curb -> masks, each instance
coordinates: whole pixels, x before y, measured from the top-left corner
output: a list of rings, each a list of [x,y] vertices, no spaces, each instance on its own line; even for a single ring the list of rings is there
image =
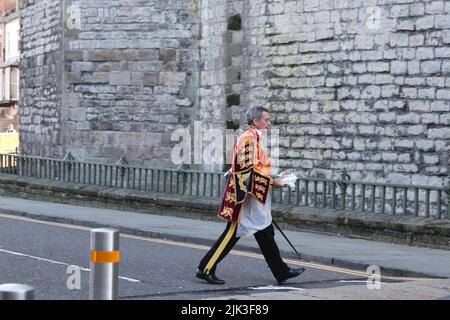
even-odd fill
[[[0,208],[0,213],[7,215],[24,217],[36,220],[73,225],[78,226],[97,228],[104,227],[114,228],[125,234],[158,239],[163,239],[181,242],[188,242],[200,245],[210,246],[212,242],[211,239],[200,238],[196,237],[187,237],[166,233],[147,231],[110,224],[78,219],[65,218],[41,215],[18,210],[8,210]],[[318,263],[365,272],[370,264],[363,263],[345,260],[338,258],[333,258],[309,255],[301,253],[301,261]],[[380,266],[382,274],[390,276],[401,277],[415,277],[441,279],[446,279],[448,278],[436,275],[389,267]],[[251,246],[237,244],[234,249],[238,250],[247,251],[255,253],[260,253],[259,248]],[[298,256],[292,252],[280,250],[280,253],[283,258],[294,259],[298,259]]]
[[[195,195],[183,195],[141,190],[133,190],[93,185],[87,185],[69,182],[20,177],[14,177],[4,174],[0,174],[0,194],[8,197],[23,198],[31,200],[67,204],[88,207],[121,210],[201,220],[210,220],[214,218],[220,203],[219,198],[212,198]],[[274,203],[271,214],[282,224],[286,230],[298,230],[335,235],[372,241],[444,250],[450,250],[450,222],[446,220],[438,221],[429,221],[423,217],[373,214],[368,212],[348,212],[337,209],[323,208],[317,208],[287,204]]]

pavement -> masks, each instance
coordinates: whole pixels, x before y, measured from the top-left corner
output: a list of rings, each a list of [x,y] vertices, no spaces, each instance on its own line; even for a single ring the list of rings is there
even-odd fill
[[[366,271],[368,266],[377,266],[381,268],[381,274],[408,277],[450,278],[450,251],[377,242],[359,239],[353,239],[310,232],[292,231],[285,231],[286,235],[294,246],[301,254],[302,261],[315,262]],[[46,221],[93,227],[111,227],[119,229],[123,233],[201,244],[211,245],[223,231],[225,224],[220,219],[216,222],[142,213],[77,206],[0,196],[0,213],[10,215],[22,216]],[[277,231],[276,238],[281,253],[284,258],[297,258],[290,245]],[[240,239],[235,249],[259,252],[258,246],[253,237]]]
[[[396,283],[384,283],[380,284],[379,288],[370,290],[364,285],[359,286],[355,285],[332,287],[325,290],[318,288],[313,288],[305,290],[298,290],[279,292],[275,295],[271,292],[231,295],[211,298],[207,300],[353,300],[446,300],[450,300],[450,280],[441,280],[417,281],[411,281]]]

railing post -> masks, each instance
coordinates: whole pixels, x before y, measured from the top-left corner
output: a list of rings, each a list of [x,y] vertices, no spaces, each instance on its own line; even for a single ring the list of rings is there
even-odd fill
[[[119,231],[111,228],[99,228],[91,231],[90,277],[89,284],[89,300],[113,300],[117,299],[118,293],[118,279],[120,255],[119,246]]]
[[[72,163],[76,160],[75,159],[72,155],[71,152],[67,152],[69,153],[64,157],[63,161],[65,162],[65,166],[68,170],[68,180],[70,181],[72,167]],[[65,172],[65,167],[64,169]]]
[[[177,167],[177,174],[179,175],[181,170],[182,174],[181,183],[181,193],[183,196],[188,188],[187,174],[185,170],[189,169],[187,165],[183,163]]]
[[[447,219],[450,219],[450,178],[449,181],[448,181],[446,190],[447,196]]]
[[[340,185],[341,192],[341,196],[342,202],[341,206],[342,210],[345,210],[346,192],[348,185],[347,181],[351,180],[351,178],[349,174],[347,172],[345,168],[344,168],[341,175],[340,179],[343,181],[338,183],[339,187]]]
[[[19,175],[25,176],[24,167],[25,169],[25,158],[23,157],[27,156],[27,153],[24,151],[22,150],[21,149],[17,155],[18,155],[17,163],[18,167],[18,175],[21,176]]]
[[[126,173],[127,169],[127,165],[128,167],[129,163],[125,155],[122,155],[118,162],[116,163],[119,167],[120,165],[120,170],[121,182],[120,186],[123,187],[124,177]]]
[[[34,300],[34,288],[30,286],[22,284],[10,283],[6,284],[0,285],[0,300]]]

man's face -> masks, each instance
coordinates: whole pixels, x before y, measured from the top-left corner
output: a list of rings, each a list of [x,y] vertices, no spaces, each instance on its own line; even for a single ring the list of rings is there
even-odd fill
[[[269,129],[269,128],[271,124],[270,120],[270,116],[268,112],[264,111],[263,112],[261,118],[259,119],[254,120],[254,124],[257,129],[260,130]]]

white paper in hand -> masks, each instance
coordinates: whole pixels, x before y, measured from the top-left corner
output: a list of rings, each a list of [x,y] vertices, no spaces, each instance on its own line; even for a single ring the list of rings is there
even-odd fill
[[[298,179],[296,175],[292,173],[287,173],[289,174],[283,174],[279,177],[281,177],[281,182],[285,184],[291,188],[293,191],[295,188],[295,184],[297,180]]]

